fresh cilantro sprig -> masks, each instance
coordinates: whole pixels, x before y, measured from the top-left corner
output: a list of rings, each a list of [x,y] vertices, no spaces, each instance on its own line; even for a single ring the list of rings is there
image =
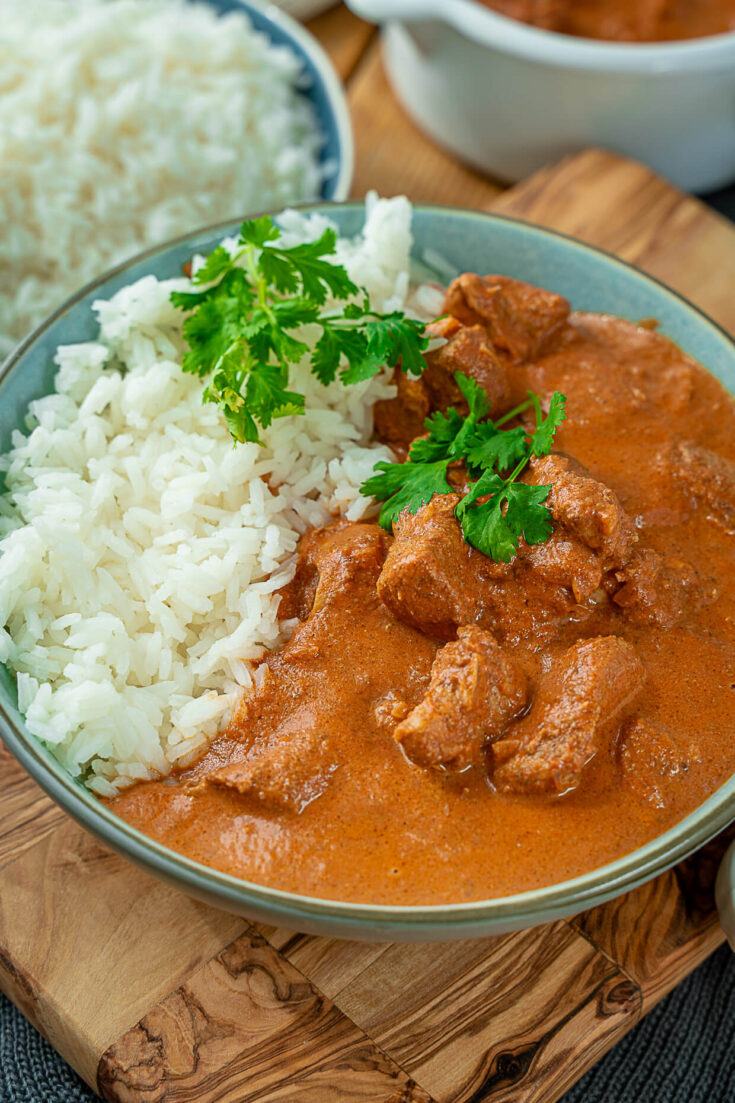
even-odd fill
[[[347,384],[369,379],[386,365],[419,374],[425,365],[422,354],[428,343],[424,324],[397,312],[381,313],[372,310],[368,295],[355,285],[344,268],[330,260],[336,252],[337,236],[328,228],[318,240],[287,247],[280,244],[282,233],[268,215],[243,223],[234,253],[219,245],[192,278],[193,291],[172,293],[171,302],[188,313],[182,330],[188,347],[182,363],[184,371],[209,379],[202,399],[220,406],[234,441],[260,442],[260,431],[278,418],[304,412],[305,396],[289,388],[291,367],[309,355],[311,371],[325,386],[338,377]],[[306,325],[320,326],[321,334],[311,348],[295,331]],[[324,312],[328,296],[345,306],[339,311]]]
[[[378,522],[388,530],[404,508],[414,513],[435,495],[454,492],[446,477],[451,463],[464,462],[470,478],[467,491],[454,510],[467,542],[497,562],[509,562],[517,551],[521,535],[530,545],[544,542],[552,532],[552,517],[544,503],[551,486],[533,486],[517,481],[532,457],[549,453],[556,431],[565,417],[565,396],[554,391],[547,415],[543,416],[539,396],[529,391],[529,398],[495,422],[488,418],[490,407],[485,391],[469,377],[457,371],[454,377],[470,409],[464,418],[455,408],[430,416],[424,424],[428,435],[413,442],[406,463],[396,464],[383,461],[376,465],[375,474],[362,485],[361,493],[383,502]],[[531,408],[535,415],[535,427],[528,431],[522,424],[506,430],[501,427]]]

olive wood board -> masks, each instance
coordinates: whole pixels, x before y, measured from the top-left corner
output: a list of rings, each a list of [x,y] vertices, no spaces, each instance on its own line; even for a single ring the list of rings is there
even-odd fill
[[[693,858],[634,892],[585,914],[526,932],[456,943],[411,945],[351,943],[307,936],[253,924],[193,901],[134,868],[80,829],[48,799],[0,744],[0,987],[103,1099],[117,1103],[470,1103],[551,1103],[723,940],[712,900],[714,874],[728,838],[717,839]],[[506,191],[453,160],[418,133],[390,94],[381,66],[377,36],[340,6],[311,22],[346,82],[357,140],[356,196],[375,186],[383,195],[407,191],[413,199],[485,208],[553,227],[616,252],[678,288],[731,330],[735,330],[735,228],[640,165],[601,151],[585,151]]]

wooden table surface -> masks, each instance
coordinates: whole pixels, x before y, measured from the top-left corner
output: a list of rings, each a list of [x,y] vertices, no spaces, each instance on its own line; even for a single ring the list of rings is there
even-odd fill
[[[424,136],[405,113],[390,89],[381,61],[379,35],[376,28],[357,18],[342,3],[307,23],[331,57],[340,76],[346,85],[356,142],[356,162],[353,197],[361,198],[371,189],[384,196],[406,194],[415,202],[435,202],[484,209],[503,189],[499,184],[463,165]]]

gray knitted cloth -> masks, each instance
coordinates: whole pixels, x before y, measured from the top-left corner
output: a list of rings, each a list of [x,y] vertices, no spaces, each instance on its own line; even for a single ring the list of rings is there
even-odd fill
[[[725,946],[715,953],[657,1007],[565,1095],[563,1103],[735,1103],[735,955]],[[0,1103],[91,1103],[97,1098],[6,999],[0,996]]]

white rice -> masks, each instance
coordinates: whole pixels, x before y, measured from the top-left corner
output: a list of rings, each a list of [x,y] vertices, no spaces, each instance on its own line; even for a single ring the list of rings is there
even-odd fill
[[[198,226],[319,196],[323,176],[317,159],[322,141],[310,103],[300,92],[301,64],[290,50],[273,47],[240,12],[218,18],[211,7],[177,0],[11,0],[1,6],[0,43],[0,358],[66,297],[108,267],[143,249]]]
[[[370,507],[358,490],[378,459],[392,456],[389,449],[371,442],[371,403],[394,392],[384,377],[346,388],[340,381],[324,389],[302,364],[293,374],[293,386],[306,394],[306,416],[280,419],[262,434],[266,446],[233,445],[217,407],[201,403],[202,381],[181,372],[181,314],[169,305],[170,291],[189,282],[146,277],[94,306],[100,322],[99,341],[59,348],[55,392],[32,404],[30,436],[15,432],[12,451],[0,461],[8,491],[0,509],[0,643],[0,659],[17,672],[19,702],[29,730],[49,746],[63,765],[103,796],[137,778],[159,775],[200,753],[225,720],[237,693],[252,684],[252,662],[282,639],[274,592],[289,579],[299,533],[336,515],[359,520]],[[339,256],[356,282],[366,286],[377,309],[404,308],[409,298],[410,205],[403,199],[370,199],[363,237],[340,243]],[[281,220],[290,242],[312,238],[322,232],[327,220],[286,211]]]

